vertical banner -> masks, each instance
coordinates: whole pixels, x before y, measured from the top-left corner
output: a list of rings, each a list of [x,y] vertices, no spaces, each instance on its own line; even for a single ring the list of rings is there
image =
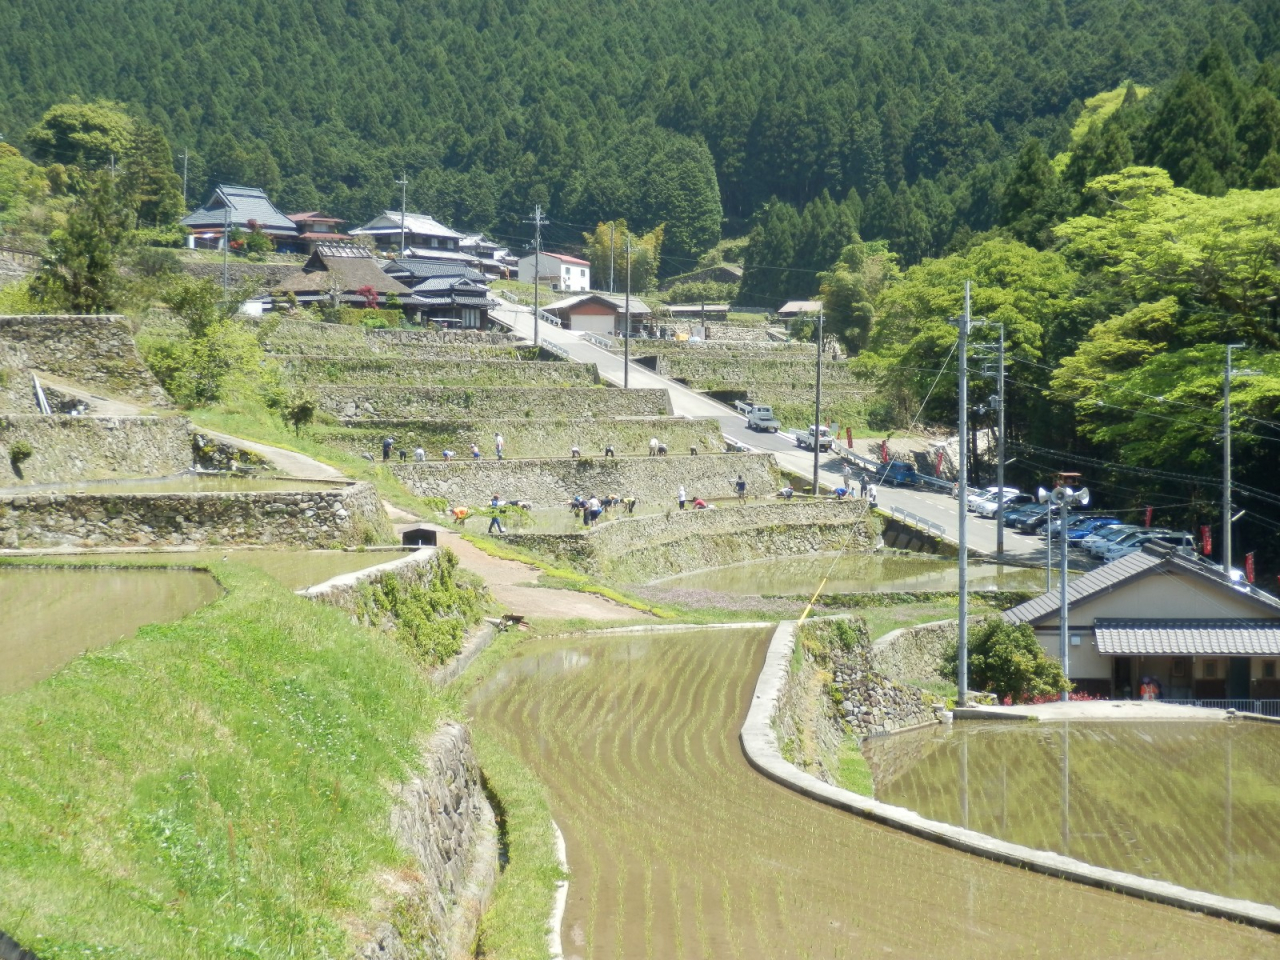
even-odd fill
[[[1254,553],[1250,552],[1245,555],[1245,575],[1247,582],[1251,584],[1255,582],[1255,570]]]
[[[935,471],[935,477],[942,477],[942,470],[944,455],[943,450],[939,449],[936,456]]]
[[[846,427],[846,446],[852,450],[852,431],[851,427]]]
[[[1212,551],[1212,541],[1211,528],[1207,525],[1203,525],[1201,529],[1202,551],[1204,556],[1209,556]]]
[[[1145,509],[1145,517],[1144,526],[1149,528],[1151,526],[1153,518],[1153,507],[1147,506]]]
[[[889,451],[887,441],[888,440],[882,440],[881,447],[881,463],[889,463]]]

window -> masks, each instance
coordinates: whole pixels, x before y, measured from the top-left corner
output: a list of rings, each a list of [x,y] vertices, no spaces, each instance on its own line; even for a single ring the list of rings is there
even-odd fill
[[[439,245],[439,239],[433,236],[430,240],[430,246],[433,248],[437,248]]]
[[[1218,661],[1210,659],[1205,661],[1203,669],[1205,679],[1216,679],[1218,675]]]
[[[1172,659],[1171,675],[1176,678],[1184,678],[1187,674],[1187,659],[1183,657],[1176,657]]]
[[[1262,665],[1262,674],[1264,679],[1276,679],[1276,669],[1277,665],[1275,660],[1265,660]]]
[[[480,312],[478,308],[462,308],[462,327],[468,329],[477,329],[480,324],[479,316]]]
[[[580,276],[584,278],[587,276],[587,271],[585,268],[581,269],[580,270]]]

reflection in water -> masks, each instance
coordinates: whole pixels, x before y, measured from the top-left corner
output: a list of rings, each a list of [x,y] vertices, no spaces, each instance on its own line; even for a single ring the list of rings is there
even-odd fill
[[[0,493],[29,493],[52,492],[68,494],[81,493],[102,495],[184,493],[201,492],[222,493],[327,490],[338,489],[337,485],[318,481],[298,480],[264,476],[260,477],[248,476],[197,474],[187,474],[172,477],[145,479],[91,481],[62,484],[39,484],[1,489]]]
[[[755,561],[690,573],[659,581],[663,586],[709,590],[738,595],[808,595],[830,570],[830,577],[823,590],[824,594],[871,592],[905,592],[958,590],[958,566],[954,561],[919,555],[880,553],[847,553],[836,559],[834,552]],[[997,565],[971,564],[968,572],[970,588],[974,590],[994,590],[1039,589],[1043,581],[1043,571]]]
[[[737,738],[770,631],[742,630],[643,633],[530,642],[471,702],[476,726],[517,754],[547,788],[554,817],[565,834],[571,877],[562,934],[567,958],[722,958],[787,960],[803,958],[1057,956],[1088,957],[1261,957],[1274,955],[1276,940],[1268,934],[1020,871],[929,844],[804,799],[766,780],[746,765]]]
[[[98,648],[134,633],[142,624],[176,620],[215,598],[220,589],[207,573],[181,570],[102,569],[0,569],[0,695],[12,693],[47,677],[84,651]]]
[[[184,551],[168,553],[94,554],[85,558],[86,562],[138,562],[141,556],[152,562],[156,558],[175,565],[198,565],[226,559],[262,570],[288,588],[294,590],[318,584],[339,575],[394,561],[411,551],[361,551],[261,549]]]
[[[935,727],[864,741],[864,752],[873,771],[877,799],[1027,846],[1051,850],[1098,865],[1229,896],[1280,905],[1280,728],[1262,724],[1214,722],[1072,722],[1033,724],[956,724],[954,729]]]

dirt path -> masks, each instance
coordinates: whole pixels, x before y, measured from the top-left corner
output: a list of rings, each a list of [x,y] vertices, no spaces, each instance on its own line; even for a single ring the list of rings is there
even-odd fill
[[[346,479],[345,474],[335,468],[319,462],[303,454],[199,427],[196,428],[200,433],[238,448],[248,450],[265,458],[277,469],[290,476],[301,479],[336,480]]]

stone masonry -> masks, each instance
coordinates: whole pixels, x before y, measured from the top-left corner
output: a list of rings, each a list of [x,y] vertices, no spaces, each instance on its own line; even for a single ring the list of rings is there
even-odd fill
[[[323,389],[326,384],[353,386],[373,385],[402,386],[429,384],[436,386],[593,386],[600,382],[595,364],[579,364],[556,360],[405,359],[392,357],[369,357],[363,358],[280,355],[275,358],[293,381]]]
[[[183,417],[96,417],[30,414],[0,415],[0,486],[138,477],[157,477],[174,475],[191,467],[193,456],[189,422]],[[15,470],[8,453],[18,440],[29,444],[33,454]]]
[[[225,493],[110,494],[42,493],[0,495],[0,547],[75,546],[85,547],[250,544],[296,545],[315,548],[348,545],[391,538],[391,530],[374,485],[369,483],[335,484],[332,490]]]
[[[322,410],[338,418],[415,419],[424,418],[447,419],[458,417],[511,417],[531,419],[554,417],[599,418],[670,416],[673,412],[667,391],[662,389],[640,389],[626,390],[597,387],[387,387],[333,386],[321,391],[318,399]]]

